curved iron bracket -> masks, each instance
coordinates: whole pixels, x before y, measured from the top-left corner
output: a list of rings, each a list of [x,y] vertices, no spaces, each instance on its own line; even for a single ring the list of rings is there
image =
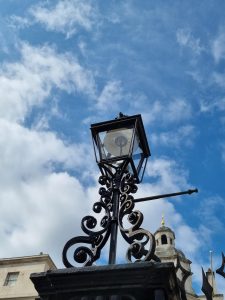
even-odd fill
[[[127,251],[126,257],[129,262],[132,262],[132,257],[137,261],[149,261],[151,260],[160,261],[158,257],[155,256],[155,236],[148,231],[141,228],[141,226],[143,219],[143,214],[139,211],[134,209],[134,199],[131,194],[136,192],[138,188],[133,177],[127,170],[127,162],[123,161],[120,165],[116,166],[108,164],[103,164],[99,165],[101,173],[99,180],[100,185],[104,186],[99,188],[100,200],[93,205],[93,211],[98,214],[104,212],[104,215],[99,222],[95,217],[89,215],[83,218],[81,222],[81,227],[86,236],[80,236],[70,239],[65,245],[62,254],[62,259],[66,268],[75,267],[76,266],[69,262],[68,254],[74,246],[75,248],[73,255],[74,262],[86,266],[92,265],[96,260],[100,258],[101,251],[115,228],[115,221],[123,237],[130,245]],[[124,229],[123,220],[126,215],[128,217],[128,221],[131,225],[131,228]],[[118,199],[114,197],[115,193],[119,194]],[[115,205],[119,208],[115,212]],[[100,229],[96,230],[97,224]],[[119,204],[114,202],[119,200]],[[83,245],[79,246],[79,244],[87,244]]]

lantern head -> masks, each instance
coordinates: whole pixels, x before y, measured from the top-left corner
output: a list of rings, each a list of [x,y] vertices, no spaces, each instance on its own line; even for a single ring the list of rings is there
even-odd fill
[[[120,113],[119,117],[113,120],[94,124],[91,125],[91,129],[95,153],[96,160],[99,165],[118,166],[126,161],[128,171],[133,175],[137,183],[141,182],[150,152],[144,128],[141,115],[125,116]]]

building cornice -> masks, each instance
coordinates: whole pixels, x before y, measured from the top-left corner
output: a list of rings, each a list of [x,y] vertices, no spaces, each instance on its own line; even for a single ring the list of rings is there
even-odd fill
[[[16,264],[14,265],[23,264],[29,263],[27,264],[39,262],[40,263],[41,261],[46,262],[52,267],[50,268],[56,269],[58,269],[57,268],[50,256],[47,254],[41,254],[37,255],[29,256],[16,257],[8,258],[4,258],[0,259],[0,266],[11,265]]]

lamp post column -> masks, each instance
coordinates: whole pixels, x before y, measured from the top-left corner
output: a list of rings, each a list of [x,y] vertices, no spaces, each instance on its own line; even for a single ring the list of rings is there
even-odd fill
[[[116,262],[116,257],[117,239],[118,223],[119,203],[119,199],[120,193],[119,188],[121,177],[120,175],[116,173],[115,176],[113,189],[112,202],[113,207],[112,208],[112,216],[110,244],[109,255],[109,259],[108,263],[111,264],[115,264]]]

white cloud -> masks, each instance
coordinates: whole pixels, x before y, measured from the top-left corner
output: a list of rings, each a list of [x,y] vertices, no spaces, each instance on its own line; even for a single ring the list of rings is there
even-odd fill
[[[1,257],[9,256],[28,255],[41,252],[39,251],[50,253],[58,265],[60,262],[61,252],[66,240],[79,233],[79,226],[82,216],[90,210],[92,197],[96,197],[94,193],[89,193],[89,189],[84,189],[82,185],[76,178],[69,175],[67,170],[77,171],[81,179],[84,172],[86,180],[92,179],[91,166],[86,164],[86,160],[91,161],[90,149],[84,145],[80,144],[76,145],[68,145],[57,137],[54,133],[37,131],[25,128],[21,125],[0,119],[0,155],[1,159],[0,170],[0,197],[1,201],[0,222],[1,226],[0,237],[3,242],[0,252]]]
[[[11,15],[13,16],[10,16],[9,22],[9,26],[13,28],[14,29],[23,29],[30,26],[32,22],[32,21],[29,20],[29,19],[21,17],[22,16]]]
[[[0,221],[1,225],[0,235],[2,242],[0,253],[1,257],[9,256],[30,255],[41,251],[50,253],[57,264],[61,264],[61,252],[66,240],[77,234],[79,230],[80,219],[85,213],[90,205],[89,201],[91,198],[88,192],[76,178],[69,175],[67,171],[77,172],[82,180],[85,173],[85,180],[92,179],[91,166],[83,163],[92,159],[92,153],[85,144],[69,144],[59,138],[55,133],[41,130],[48,128],[48,121],[43,117],[40,122],[30,129],[24,127],[22,122],[28,115],[33,106],[41,105],[50,95],[53,87],[69,92],[80,92],[85,93],[89,96],[93,95],[95,89],[92,74],[81,67],[75,58],[67,54],[63,55],[57,54],[55,50],[47,46],[37,48],[21,43],[21,61],[14,63],[5,63],[0,69],[0,156],[1,160],[0,169],[0,196],[1,202]],[[52,114],[58,114],[56,102],[53,107]]]
[[[223,99],[221,99],[211,100],[211,102],[203,100],[200,101],[200,108],[201,112],[205,113],[208,112],[214,112],[215,110],[220,111],[224,111],[225,109],[225,98]]]
[[[1,66],[0,73],[0,155],[1,159],[0,170],[0,175],[2,179],[0,183],[0,196],[1,202],[0,221],[1,225],[0,236],[3,242],[0,252],[1,257],[9,256],[30,255],[41,251],[50,253],[57,264],[61,264],[61,250],[67,240],[79,232],[80,219],[88,209],[91,197],[88,192],[75,177],[70,176],[67,172],[72,170],[78,173],[82,179],[84,173],[87,181],[92,177],[91,166],[83,163],[92,159],[92,153],[85,144],[69,144],[59,138],[55,133],[41,130],[48,129],[48,120],[43,116],[30,130],[22,125],[24,120],[29,114],[32,108],[42,104],[51,94],[53,87],[70,93],[75,92],[85,93],[89,98],[95,94],[95,84],[91,72],[82,68],[74,57],[68,54],[59,54],[50,46],[34,47],[21,42],[21,60],[14,63],[6,63]],[[57,108],[57,103],[54,96],[51,114],[60,114]],[[84,200],[83,205],[79,205]]]
[[[225,213],[225,203],[224,199],[218,196],[207,198],[201,202],[201,206],[199,211],[199,215],[201,219],[204,224],[210,224],[210,229],[216,232],[224,232],[225,227],[224,226],[223,222],[218,217],[219,214],[224,215]]]
[[[225,294],[224,279],[222,276],[217,275],[216,279],[217,289],[218,292],[223,294],[224,296]]]
[[[187,71],[186,74],[188,75],[195,81],[199,84],[202,84],[203,82],[203,76],[200,71],[194,70],[190,70],[192,71]]]
[[[0,33],[0,51],[4,53],[7,53],[8,54],[10,50],[10,48],[6,39],[5,38],[5,32],[4,35],[1,31]]]
[[[53,116],[61,120],[65,120],[67,118],[65,114],[59,109],[59,103],[60,99],[56,99],[58,98],[53,96],[51,98],[51,102],[47,111],[41,112],[34,116],[34,119],[33,117],[31,128],[37,131],[46,130],[50,130],[49,122]]]
[[[90,1],[72,0],[64,0],[62,1],[58,1],[54,7],[48,8],[44,3],[40,5],[40,4],[33,6],[30,10],[30,12],[37,22],[39,22],[46,26],[47,30],[61,32],[67,36],[68,38],[76,33],[78,29],[82,28],[88,31],[92,30],[92,27],[95,22],[96,15],[96,11],[92,6]]]
[[[225,88],[225,74],[223,73],[214,72],[212,75],[212,81],[218,85],[219,87],[224,88]]]
[[[91,154],[86,145],[82,144],[72,145],[74,144],[68,145],[57,137],[53,132],[46,132],[36,131],[25,128],[20,125],[0,119],[0,154],[1,160],[0,171],[2,179],[0,185],[9,185],[18,180],[27,181],[31,178],[45,174],[54,171],[56,165],[62,169],[77,169],[82,167],[83,171],[85,171],[83,164],[86,159],[90,159]]]
[[[2,188],[0,193],[1,197],[1,240],[3,241],[0,253],[1,257],[9,256],[30,255],[42,251],[51,255],[56,263],[61,265],[61,252],[66,240],[79,233],[80,217],[88,210],[89,200],[80,183],[74,177],[70,177],[67,173],[51,173],[38,178],[32,179],[28,182],[18,182],[10,187],[12,189]]]
[[[194,54],[198,55],[201,54],[202,51],[204,51],[204,47],[202,46],[199,38],[195,38],[192,34],[190,30],[191,29],[178,29],[176,33],[176,36],[178,44],[183,47],[187,47],[192,50]]]
[[[179,224],[179,225],[176,229],[177,248],[182,249],[184,248],[185,254],[187,257],[191,255],[196,254],[197,250],[199,250],[201,246],[201,242],[199,239],[199,232],[190,227],[190,226]],[[186,241],[191,241],[188,243],[184,241]],[[185,249],[184,246],[183,246],[185,243]]]
[[[215,39],[212,44],[212,52],[215,62],[218,63],[221,61],[219,60],[225,59],[225,35],[224,30],[225,29],[221,30],[217,37]]]
[[[194,126],[190,125],[185,125],[175,130],[167,132],[163,132],[158,134],[154,133],[151,136],[151,141],[153,144],[165,146],[169,147],[173,147],[179,148],[182,144],[182,148],[185,144],[185,146],[192,146],[194,138],[196,137],[196,130]]]
[[[78,46],[83,56],[86,56],[87,54],[87,49],[88,49],[87,45],[84,41],[80,41],[78,44]]]
[[[143,111],[142,115],[145,123],[159,122],[163,124],[178,122],[191,118],[192,110],[191,104],[184,99],[175,99],[167,103],[164,103],[160,101],[155,101],[155,102],[151,104],[151,108],[147,110]]]
[[[105,111],[107,110],[108,111],[109,109],[114,111],[118,110],[119,104],[125,97],[124,96],[123,90],[120,81],[109,81],[104,87],[101,93],[97,99],[96,106],[101,110]]]
[[[74,92],[81,92],[86,94],[91,97],[95,94],[95,85],[92,73],[81,66],[74,57],[68,54],[59,54],[52,48],[48,46],[38,47],[33,47],[27,44],[23,43],[21,45],[21,61],[13,63],[4,63],[0,70],[0,96],[1,100],[0,105],[0,117],[10,120],[22,122],[33,106],[41,105],[49,96],[53,87],[63,90],[69,93]]]
[[[188,187],[187,183],[187,179],[188,173],[180,167],[179,167],[175,161],[166,159],[167,158],[160,158],[156,159],[150,159],[146,169],[146,175],[151,177],[155,183],[153,185],[154,189],[154,193],[161,193],[163,190],[165,193],[169,192],[173,192],[177,190],[175,189],[184,189]]]

